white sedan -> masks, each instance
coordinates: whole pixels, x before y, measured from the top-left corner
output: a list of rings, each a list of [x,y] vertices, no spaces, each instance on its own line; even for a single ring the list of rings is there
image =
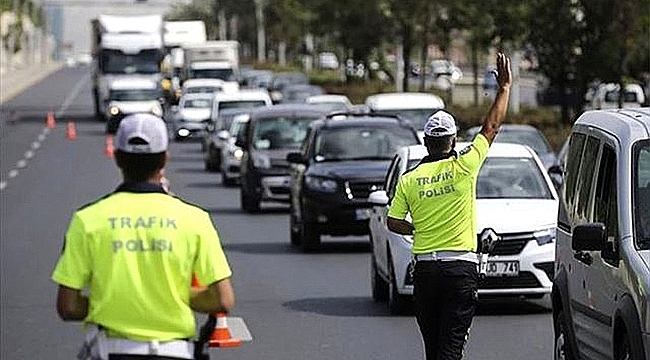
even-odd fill
[[[488,156],[479,173],[477,184],[477,214],[478,228],[477,241],[481,235],[494,232],[498,240],[488,259],[487,274],[479,283],[479,295],[542,297],[551,292],[554,267],[555,249],[554,245],[558,206],[558,197],[554,187],[541,162],[533,150],[527,146],[507,143],[493,143],[489,151]],[[369,224],[372,248],[371,267],[372,296],[375,301],[388,301],[390,312],[395,314],[403,311],[413,293],[412,264],[412,237],[396,234],[387,229],[386,220],[389,202],[393,195],[399,178],[406,170],[415,167],[428,152],[422,144],[401,148],[394,158],[388,171],[383,190],[379,190],[370,194],[369,201],[374,204]],[[467,147],[470,143],[458,143],[457,150]]]

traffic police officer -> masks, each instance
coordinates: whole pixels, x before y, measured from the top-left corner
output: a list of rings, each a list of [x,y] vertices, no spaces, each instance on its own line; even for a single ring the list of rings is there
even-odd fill
[[[498,85],[497,94],[479,133],[468,147],[456,153],[454,149],[457,130],[453,116],[442,109],[431,115],[424,127],[425,137],[424,141],[429,153],[416,167],[402,176],[399,181],[389,209],[387,224],[390,230],[400,234],[413,235],[414,277],[414,299],[415,315],[423,340],[427,360],[457,360],[462,358],[464,347],[477,304],[478,262],[477,253],[476,192],[475,188],[479,170],[499,127],[505,119],[511,82],[510,59],[503,54],[498,53],[496,74]],[[412,223],[405,220],[407,213],[411,213]]]
[[[123,182],[114,192],[77,210],[73,215],[66,234],[63,251],[51,277],[58,285],[57,312],[64,321],[81,321],[91,325],[80,358],[120,360],[141,359],[193,359],[193,344],[190,340],[195,336],[196,326],[193,311],[208,313],[229,311],[234,304],[234,295],[230,281],[231,271],[209,213],[166,192],[161,185],[167,155],[168,137],[165,123],[154,115],[136,114],[124,118],[120,124],[115,138],[117,166],[122,170]],[[206,287],[199,289],[190,287],[193,274]]]

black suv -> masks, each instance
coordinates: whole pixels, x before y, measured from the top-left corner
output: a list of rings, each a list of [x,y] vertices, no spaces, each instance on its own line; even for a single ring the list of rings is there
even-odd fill
[[[279,105],[257,108],[251,111],[250,119],[242,133],[236,140],[236,145],[242,148],[243,152],[240,171],[240,196],[242,209],[247,212],[258,212],[262,201],[282,202],[286,203],[289,199],[289,164],[286,157],[289,152],[299,150],[308,130],[310,123],[327,115],[328,108],[322,106],[302,104]]]
[[[299,245],[305,250],[312,250],[320,244],[320,234],[326,234],[334,236],[365,235],[369,234],[368,223],[371,207],[368,198],[370,192],[380,189],[393,156],[400,147],[420,143],[417,132],[407,120],[383,115],[359,114],[333,114],[311,124],[310,129],[300,152],[287,154],[287,160],[294,164],[291,177],[290,212],[290,222],[291,244]]]

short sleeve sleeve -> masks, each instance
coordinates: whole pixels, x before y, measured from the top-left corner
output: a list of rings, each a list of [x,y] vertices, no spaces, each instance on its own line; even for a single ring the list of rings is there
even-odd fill
[[[206,212],[204,230],[200,234],[199,243],[197,249],[197,255],[193,267],[193,271],[201,285],[208,285],[230,277],[232,273],[222,247],[216,230],[208,214]]]
[[[90,281],[92,260],[89,248],[89,240],[84,228],[83,222],[76,213],[72,218],[64,239],[64,245],[62,253],[54,270],[52,276],[52,280],[57,283],[70,288],[80,290],[86,287]]]
[[[388,213],[388,216],[394,218],[402,220],[406,218],[406,216],[409,211],[409,207],[407,202],[406,195],[404,187],[404,177],[402,176],[399,180],[396,188],[394,197],[391,202]]]
[[[477,174],[487,156],[489,149],[489,143],[486,137],[482,134],[478,133],[470,145],[458,152],[458,163],[462,172],[466,174]]]

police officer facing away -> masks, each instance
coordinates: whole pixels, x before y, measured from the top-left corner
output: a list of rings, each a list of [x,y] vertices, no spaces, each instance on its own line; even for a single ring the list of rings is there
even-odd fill
[[[422,336],[427,360],[456,360],[461,359],[477,303],[478,270],[476,206],[476,183],[479,170],[506,114],[511,83],[510,59],[500,52],[497,56],[496,80],[498,84],[497,95],[484,121],[480,132],[468,147],[456,153],[454,149],[457,130],[453,116],[443,110],[436,111],[428,120],[424,127],[424,141],[429,153],[418,165],[400,178],[388,214],[387,225],[391,231],[406,235],[413,235],[414,277],[414,302],[415,314]],[[405,220],[407,213],[411,213],[412,223]]]
[[[79,355],[80,359],[124,360],[137,359],[192,359],[196,325],[193,311],[206,313],[229,311],[234,304],[234,295],[230,280],[231,271],[209,213],[166,192],[161,183],[167,156],[168,139],[166,125],[160,118],[145,114],[136,114],[124,118],[120,123],[115,139],[116,149],[115,160],[123,175],[123,183],[112,193],[77,210],[73,215],[65,237],[64,249],[51,277],[58,285],[57,312],[64,321],[81,321],[90,325],[86,341]],[[200,289],[191,288],[192,275],[207,287]]]

